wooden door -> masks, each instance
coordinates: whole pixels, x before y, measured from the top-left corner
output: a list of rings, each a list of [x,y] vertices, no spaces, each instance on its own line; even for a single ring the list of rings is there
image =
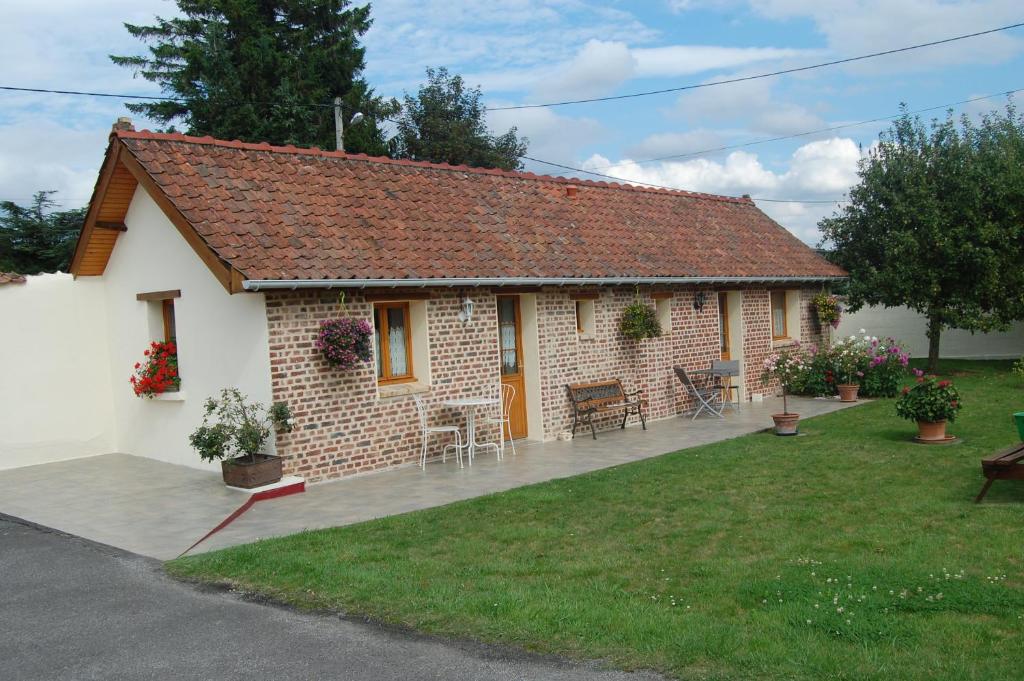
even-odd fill
[[[522,322],[519,296],[497,296],[498,314],[498,326],[501,374],[501,384],[513,386],[515,393],[509,414],[511,434],[513,438],[524,438],[527,434],[527,425],[522,336]]]
[[[730,352],[731,336],[729,324],[728,302],[727,304],[728,294],[723,292],[718,294],[718,298],[720,329],[720,358],[723,360],[730,360],[731,356]]]

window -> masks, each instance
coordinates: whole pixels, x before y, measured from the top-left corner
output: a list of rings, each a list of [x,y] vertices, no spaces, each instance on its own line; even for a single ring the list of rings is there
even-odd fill
[[[787,291],[772,291],[770,295],[771,305],[771,313],[772,335],[774,340],[785,339],[789,338],[787,323]]]
[[[652,295],[655,301],[655,305],[656,315],[663,334],[668,335],[672,333],[672,321],[671,317],[672,295],[669,294],[656,293]]]
[[[597,296],[574,299],[576,328],[578,336],[586,338],[593,337],[595,330],[595,300]]]
[[[377,366],[377,375],[379,383],[390,383],[409,382],[414,380],[412,356],[412,326],[408,302],[388,302],[374,304],[374,337]]]

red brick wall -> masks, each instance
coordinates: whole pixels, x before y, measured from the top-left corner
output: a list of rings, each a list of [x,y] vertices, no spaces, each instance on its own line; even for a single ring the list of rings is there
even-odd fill
[[[415,462],[419,456],[420,432],[412,396],[379,397],[372,363],[347,372],[330,369],[313,346],[320,321],[341,315],[335,291],[285,291],[266,293],[273,399],[289,403],[296,417],[295,431],[278,436],[277,450],[285,459],[286,472],[314,481]],[[591,339],[577,336],[573,290],[553,287],[536,293],[539,383],[544,437],[552,438],[572,425],[565,384],[619,378],[627,391],[643,389],[650,419],[667,418],[691,407],[671,369],[678,364],[690,370],[706,368],[719,356],[717,295],[708,290],[702,311],[694,310],[694,290],[677,290],[670,299],[672,326],[661,338],[637,342],[624,340],[618,330],[622,310],[635,298],[635,289],[605,287],[595,302],[595,329]],[[440,406],[448,398],[487,393],[499,380],[497,319],[495,293],[484,290],[457,291],[438,289],[425,301],[429,334],[430,390],[421,395],[430,407],[430,424],[464,424],[463,414]],[[769,297],[766,290],[743,291],[741,312],[743,337],[744,383],[748,392],[771,393],[773,388],[760,385],[761,364],[771,349]],[[372,304],[358,295],[348,295],[347,315],[372,320]],[[462,298],[468,294],[475,302],[474,321],[467,325],[458,319]],[[801,314],[801,334],[811,339],[813,320]],[[430,455],[438,455],[446,438],[432,437]],[[601,428],[616,427],[620,418],[612,414],[599,422]],[[496,430],[481,428],[480,439],[496,439]],[[641,300],[654,307],[648,291],[640,293]],[[422,367],[415,367],[418,377],[424,374]]]

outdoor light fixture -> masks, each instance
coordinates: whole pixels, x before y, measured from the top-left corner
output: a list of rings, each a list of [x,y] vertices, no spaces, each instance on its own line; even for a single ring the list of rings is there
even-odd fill
[[[702,311],[706,303],[707,297],[707,293],[704,291],[698,291],[695,295],[693,303],[693,308],[698,312]]]
[[[364,114],[360,112],[356,112],[352,117],[348,125],[354,125],[360,123],[365,118]]]
[[[474,303],[468,296],[462,300],[462,309],[459,314],[459,318],[462,322],[467,323],[471,321],[474,307]]]

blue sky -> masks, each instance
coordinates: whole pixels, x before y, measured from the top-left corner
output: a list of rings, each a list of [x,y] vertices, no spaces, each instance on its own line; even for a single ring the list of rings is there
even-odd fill
[[[489,105],[500,106],[622,94],[762,73],[935,40],[1024,20],[1024,8],[1018,0],[943,2],[932,0],[649,0],[642,2],[555,0],[469,1],[379,0],[373,3],[375,24],[366,37],[367,77],[379,93],[397,96],[416,89],[427,66],[445,66],[483,88]],[[531,140],[530,156],[640,181],[693,190],[779,199],[829,200],[841,198],[853,182],[860,149],[872,145],[884,123],[684,159],[642,164],[633,161],[817,129],[895,113],[901,101],[916,109],[1024,87],[1024,28],[1007,32],[844,66],[687,92],[565,107],[492,112],[491,125],[499,132],[514,124]],[[4,63],[3,85],[147,94],[154,86],[109,63],[107,53],[137,53],[141,48],[122,28],[121,21],[148,22],[154,14],[173,15],[174,3],[155,0],[15,2],[7,10],[0,30],[0,63]],[[58,199],[69,207],[87,202],[112,120],[127,113],[119,100],[0,93],[0,198],[26,201],[36,189],[59,189]],[[833,205],[794,202],[758,204],[803,240],[817,242],[816,221],[833,211]],[[956,109],[974,114],[1003,104],[999,98]],[[528,170],[566,174],[531,162]]]

